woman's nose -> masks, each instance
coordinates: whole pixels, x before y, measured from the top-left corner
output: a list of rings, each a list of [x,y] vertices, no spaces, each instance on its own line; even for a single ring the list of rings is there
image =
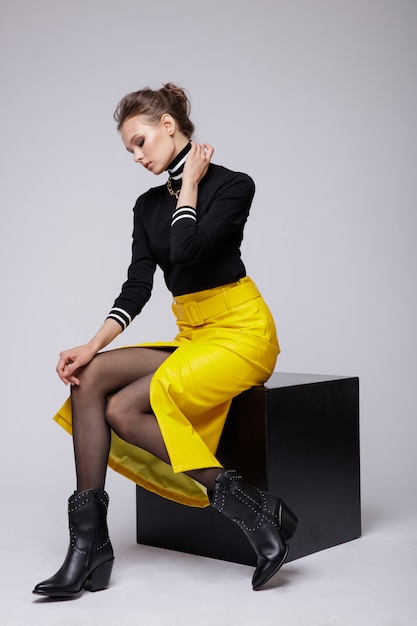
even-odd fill
[[[140,163],[143,158],[143,156],[140,152],[136,151],[134,154],[134,160],[136,163]]]

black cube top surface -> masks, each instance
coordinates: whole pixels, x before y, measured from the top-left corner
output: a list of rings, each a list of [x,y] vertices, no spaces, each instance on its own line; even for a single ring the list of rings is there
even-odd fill
[[[349,376],[333,375],[311,374],[299,373],[277,372],[273,372],[270,378],[266,381],[265,386],[268,389],[302,385],[326,382],[328,381],[341,380],[356,377]]]

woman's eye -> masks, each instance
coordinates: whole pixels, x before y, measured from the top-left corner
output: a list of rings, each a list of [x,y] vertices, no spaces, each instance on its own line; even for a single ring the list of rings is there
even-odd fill
[[[143,147],[144,143],[144,139],[139,139],[137,143],[138,147],[141,147],[139,148]]]

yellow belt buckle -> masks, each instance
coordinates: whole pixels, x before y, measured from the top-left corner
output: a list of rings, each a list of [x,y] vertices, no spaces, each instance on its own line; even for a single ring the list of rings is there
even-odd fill
[[[197,302],[184,302],[183,305],[185,311],[189,321],[195,326],[204,325],[204,320]]]

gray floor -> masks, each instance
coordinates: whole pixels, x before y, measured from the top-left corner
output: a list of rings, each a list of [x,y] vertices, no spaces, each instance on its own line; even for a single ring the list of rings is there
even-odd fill
[[[396,507],[363,505],[363,538],[286,564],[265,591],[253,592],[250,583],[252,571],[249,567],[138,545],[135,541],[134,486],[113,476],[109,482],[113,492],[109,517],[116,558],[110,589],[102,592],[85,593],[77,600],[54,602],[32,595],[31,590],[35,583],[53,573],[62,560],[67,548],[66,521],[66,503],[33,491],[28,494],[11,493],[7,498],[10,505],[1,508],[9,514],[2,517],[1,550],[0,623],[4,626],[73,626],[84,624],[116,625],[128,622],[153,626],[221,626],[253,624],[284,624],[288,626],[409,626],[417,623],[416,577],[417,545],[417,508]]]

